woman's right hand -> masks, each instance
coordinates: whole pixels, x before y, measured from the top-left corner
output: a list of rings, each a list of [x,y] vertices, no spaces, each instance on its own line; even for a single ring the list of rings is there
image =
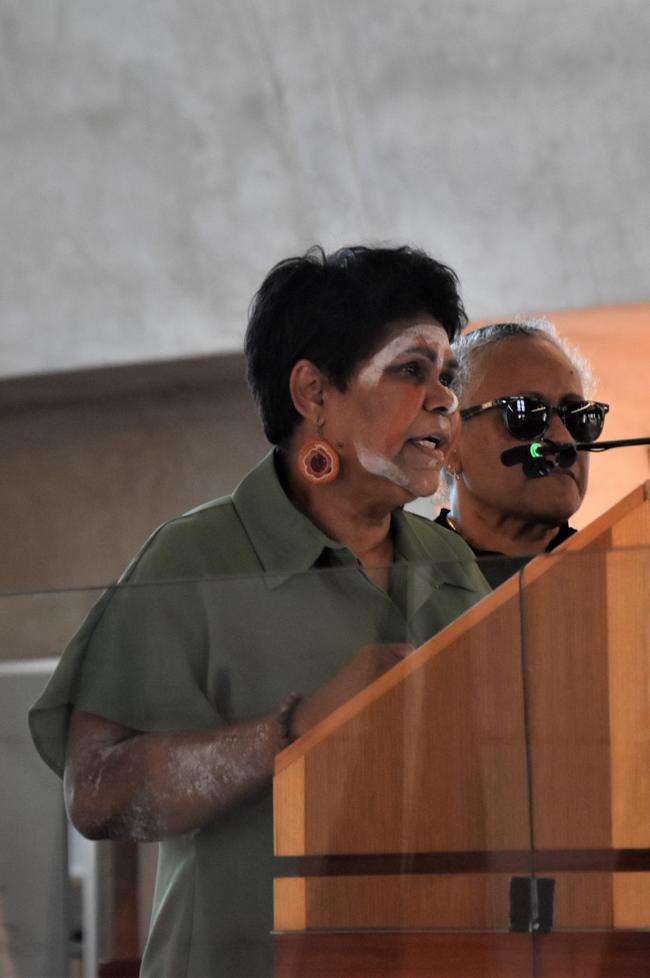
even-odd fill
[[[330,680],[314,692],[300,701],[293,712],[291,726],[292,740],[300,737],[326,716],[366,687],[407,656],[414,650],[414,646],[404,643],[386,643],[364,645],[349,663],[345,666]]]

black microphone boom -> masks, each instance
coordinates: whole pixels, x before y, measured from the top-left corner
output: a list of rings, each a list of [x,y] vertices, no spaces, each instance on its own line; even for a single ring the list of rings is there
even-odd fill
[[[645,445],[650,445],[650,436],[644,438],[622,439],[609,441],[586,443],[577,443],[575,447],[580,451],[601,452],[612,448]]]
[[[548,440],[534,442],[516,446],[503,452],[500,457],[502,463],[506,466],[522,465],[524,474],[530,478],[540,478],[547,475],[556,468],[569,468],[576,460],[578,451],[601,452],[611,448],[641,445],[650,445],[650,437],[599,442],[579,443],[558,443]]]
[[[531,457],[530,450],[532,446],[531,444],[522,445],[516,446],[503,452],[500,457],[502,463],[508,467],[523,463]]]
[[[558,443],[549,441],[535,442],[517,446],[503,452],[500,457],[503,464],[507,466],[522,464],[530,460],[554,459],[560,456],[570,456],[569,466],[575,461],[575,453],[578,446],[571,443]]]
[[[542,478],[558,467],[566,468],[573,464],[576,458],[575,447],[570,443],[562,445],[551,441],[546,441],[516,446],[503,452],[500,457],[503,464],[507,466],[522,465],[524,474],[529,478]]]

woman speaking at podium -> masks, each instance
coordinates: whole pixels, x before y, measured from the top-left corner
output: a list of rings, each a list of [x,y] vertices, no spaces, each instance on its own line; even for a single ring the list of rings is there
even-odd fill
[[[458,425],[454,356],[449,345],[466,321],[454,272],[415,249],[354,247],[326,256],[319,248],[275,266],[252,302],[246,341],[248,376],[272,450],[228,497],[202,506],[160,528],[143,547],[116,586],[103,596],[67,649],[54,676],[29,717],[36,744],[49,765],[64,774],[67,806],[74,825],[92,839],[162,840],[151,928],[141,975],[204,978],[271,978],[272,834],[271,787],[275,754],[478,600],[488,589],[470,550],[458,536],[402,509],[406,502],[433,493]]]
[[[506,467],[501,460],[502,453],[522,444],[547,439],[557,443],[593,442],[601,435],[608,405],[590,399],[591,375],[587,361],[561,339],[547,319],[483,326],[458,338],[453,345],[459,366],[455,387],[460,398],[461,434],[445,462],[451,507],[442,510],[436,522],[456,531],[471,545],[487,578],[494,587],[521,568],[533,555],[550,551],[575,532],[567,523],[582,503],[588,480],[588,453],[580,451],[570,467],[557,467],[541,478],[530,478],[521,465]]]

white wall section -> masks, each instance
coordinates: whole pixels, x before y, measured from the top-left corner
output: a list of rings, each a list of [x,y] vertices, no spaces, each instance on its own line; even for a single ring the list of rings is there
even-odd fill
[[[518,0],[400,0],[215,0],[56,0],[1,0],[0,22],[0,377],[235,351],[240,349],[247,304],[272,263],[319,241],[329,248],[365,239],[416,242],[457,268],[470,313],[475,318],[517,310],[570,308],[647,300],[650,259],[650,58],[650,6],[646,0],[545,0],[544,4]]]

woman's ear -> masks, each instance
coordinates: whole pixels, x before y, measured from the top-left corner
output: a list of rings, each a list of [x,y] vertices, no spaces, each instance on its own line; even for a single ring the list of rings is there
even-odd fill
[[[294,366],[290,374],[289,385],[290,394],[295,408],[302,417],[315,423],[317,418],[321,412],[323,404],[323,394],[326,383],[324,376],[318,367],[307,359],[300,359]]]

